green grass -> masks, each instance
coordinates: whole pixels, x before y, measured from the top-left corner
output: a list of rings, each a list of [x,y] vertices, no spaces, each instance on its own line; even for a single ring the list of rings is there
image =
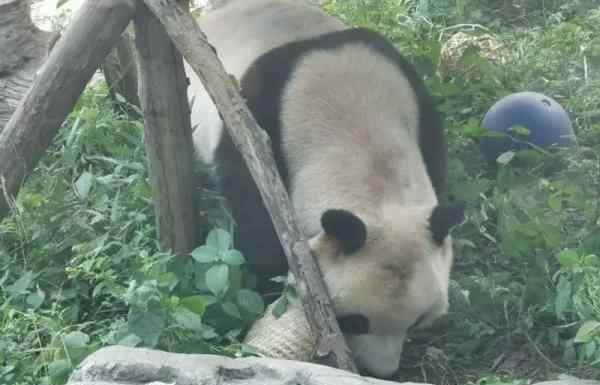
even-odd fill
[[[447,384],[520,384],[529,379],[546,379],[564,373],[591,378],[600,377],[600,80],[600,10],[592,1],[376,0],[329,1],[325,8],[353,25],[369,26],[386,34],[420,69],[445,114],[450,147],[450,194],[469,202],[468,221],[455,232],[456,266],[452,274],[451,313],[428,331],[411,336],[399,379]],[[211,221],[206,244],[187,261],[160,251],[156,242],[142,123],[108,99],[105,84],[88,89],[18,197],[14,214],[0,224],[0,384],[62,384],[81,359],[101,346],[117,343],[183,352],[207,352],[237,356],[252,352],[238,342],[244,331],[265,306],[253,290],[254,278],[245,270],[243,257],[233,249],[227,231],[210,231],[213,225],[229,230],[231,225],[216,194],[200,187],[196,193]],[[490,166],[483,161],[478,149],[483,114],[502,96],[522,90],[540,91],[557,99],[569,111],[578,139],[578,150],[555,154],[527,150],[504,157],[505,162]],[[467,51],[460,62],[468,71],[455,72],[443,81],[437,74],[441,44],[452,32],[473,30],[490,34],[503,44],[504,65],[491,63],[474,50]]]

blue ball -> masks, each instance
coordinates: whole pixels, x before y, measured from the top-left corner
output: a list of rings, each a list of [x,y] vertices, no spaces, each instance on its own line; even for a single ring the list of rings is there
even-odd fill
[[[555,100],[545,95],[534,92],[519,92],[505,97],[495,103],[485,115],[482,123],[483,127],[489,130],[505,134],[503,138],[495,137],[483,137],[480,142],[480,149],[487,161],[495,162],[498,156],[507,151],[531,148],[530,143],[543,148],[562,148],[574,145],[576,140],[568,114]],[[518,136],[511,129],[516,126],[523,126],[529,130],[528,137]]]

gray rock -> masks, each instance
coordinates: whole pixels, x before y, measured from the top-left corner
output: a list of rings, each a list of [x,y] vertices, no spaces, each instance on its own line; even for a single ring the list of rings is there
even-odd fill
[[[214,355],[200,355],[169,353],[155,350],[117,346],[110,346],[102,349],[87,357],[74,372],[67,385],[243,385],[406,385],[429,385],[425,384],[392,382],[363,377],[336,369],[310,363],[277,359],[261,358],[239,358],[235,359]],[[543,382],[534,385],[600,385],[600,381],[582,380],[573,377],[561,376],[559,380]]]
[[[110,346],[102,349],[87,357],[72,374],[68,385],[222,385],[368,385],[398,385],[398,383],[363,377],[341,370],[310,363],[266,358],[231,358],[213,355],[197,355],[169,353],[155,350],[117,346]],[[414,383],[404,383],[404,385],[419,385]]]
[[[584,380],[579,379],[571,377],[556,381],[551,381],[543,382],[535,384],[536,385],[600,385],[600,381]]]

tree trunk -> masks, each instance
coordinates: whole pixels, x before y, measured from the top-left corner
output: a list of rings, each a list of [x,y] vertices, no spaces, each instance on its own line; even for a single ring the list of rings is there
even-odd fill
[[[202,81],[220,113],[227,129],[233,141],[242,154],[255,181],[270,215],[297,283],[297,290],[312,331],[317,341],[317,354],[321,362],[327,365],[355,372],[356,368],[350,356],[348,348],[337,323],[331,302],[318,265],[311,253],[305,238],[301,233],[295,221],[293,208],[275,165],[267,135],[257,124],[247,107],[231,77],[227,74],[215,52],[196,22],[191,15],[179,6],[175,0],[143,0],[162,23],[176,46]]]
[[[42,67],[27,95],[21,100],[9,121],[0,133],[0,219],[8,213],[10,202],[16,195],[22,184],[44,153],[64,120],[71,111],[86,85],[113,46],[118,42],[121,34],[133,17],[137,0],[88,0],[80,9],[60,40],[56,44],[46,62]]]
[[[195,208],[193,197],[193,153],[189,104],[187,97],[187,78],[185,74],[181,55],[174,47],[159,21],[144,5],[140,4],[135,19],[136,44],[139,62],[140,98],[144,115],[146,149],[150,163],[153,197],[155,209],[158,237],[162,245],[176,253],[190,253],[198,244],[198,212]]]
[[[109,92],[113,99],[118,99],[117,94],[121,95],[127,102],[139,107],[140,103],[138,92],[138,73],[137,69],[134,36],[133,32],[128,28],[123,34],[119,42],[107,57],[101,67],[106,81],[109,87]]]
[[[59,33],[41,31],[33,23],[30,16],[29,0],[0,0],[0,132],[6,124],[23,96],[32,84],[37,70],[46,59],[53,45],[59,37]]]

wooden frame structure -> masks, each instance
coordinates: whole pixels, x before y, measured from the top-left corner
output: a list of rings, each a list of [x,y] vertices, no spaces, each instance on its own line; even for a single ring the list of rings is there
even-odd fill
[[[134,21],[139,62],[140,99],[144,115],[146,146],[150,165],[158,235],[162,245],[178,254],[187,254],[199,243],[195,237],[197,224],[192,196],[192,146],[189,107],[186,92],[186,81],[182,55],[201,80],[221,114],[227,130],[246,162],[269,212],[297,283],[297,290],[312,332],[317,338],[317,357],[321,363],[353,372],[357,371],[343,336],[340,331],[320,269],[296,223],[292,207],[275,165],[267,135],[257,124],[238,91],[237,84],[226,72],[212,47],[184,3],[172,0],[87,0],[54,47],[33,84],[0,134],[0,219],[9,213],[11,203],[26,178],[34,168],[93,75],[111,49],[118,44],[121,35],[130,22]]]

